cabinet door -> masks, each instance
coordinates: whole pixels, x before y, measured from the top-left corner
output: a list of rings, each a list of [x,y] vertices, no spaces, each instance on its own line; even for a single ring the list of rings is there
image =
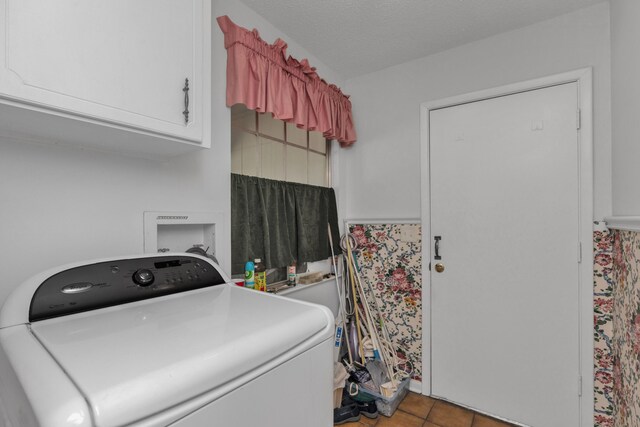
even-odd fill
[[[209,65],[204,57],[209,57],[210,18],[205,0],[0,0],[0,11],[5,29],[0,36],[0,96],[9,100],[89,119],[200,143],[203,138],[203,118],[206,95],[209,91]],[[189,84],[189,116],[185,122],[185,79]]]

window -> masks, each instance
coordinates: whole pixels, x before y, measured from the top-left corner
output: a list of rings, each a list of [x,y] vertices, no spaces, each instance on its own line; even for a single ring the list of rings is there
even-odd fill
[[[237,104],[231,108],[231,147],[232,173],[253,176],[282,181],[293,182],[326,187],[330,186],[329,162],[330,158],[330,145],[320,132],[308,131],[298,128],[294,125],[273,118],[271,114],[262,114],[247,109],[243,104]]]
[[[270,113],[263,114],[247,109],[243,104],[237,104],[231,108],[231,172],[235,174],[253,176],[261,178],[326,187],[330,187],[330,142],[319,132],[302,130],[291,124],[273,118]],[[287,267],[278,265],[267,265],[267,284],[276,283],[287,279]],[[298,274],[307,271],[307,262],[297,263]],[[246,257],[237,257],[240,263]],[[242,268],[234,265],[236,270]]]

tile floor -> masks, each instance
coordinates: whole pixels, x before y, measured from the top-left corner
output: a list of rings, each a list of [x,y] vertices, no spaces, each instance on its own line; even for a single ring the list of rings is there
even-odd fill
[[[455,405],[410,392],[400,404],[391,418],[380,415],[377,419],[371,419],[361,416],[360,422],[345,423],[340,426],[349,427],[374,426],[379,427],[511,427],[512,424],[497,420]]]

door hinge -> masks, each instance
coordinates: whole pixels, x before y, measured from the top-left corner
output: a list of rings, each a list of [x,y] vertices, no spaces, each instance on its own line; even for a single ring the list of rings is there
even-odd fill
[[[582,391],[583,385],[582,376],[579,376],[578,381],[578,396],[582,396]]]
[[[582,243],[580,242],[578,242],[578,254],[577,259],[578,263],[581,263],[582,261]]]
[[[581,128],[581,111],[579,108],[577,111],[577,117],[576,115],[577,121],[577,129],[580,130]]]

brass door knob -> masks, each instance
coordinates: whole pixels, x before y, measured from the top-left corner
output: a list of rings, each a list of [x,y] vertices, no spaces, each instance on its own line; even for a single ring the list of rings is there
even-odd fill
[[[445,270],[444,264],[440,263],[436,263],[438,264],[435,264],[435,268],[436,272],[441,273]]]

